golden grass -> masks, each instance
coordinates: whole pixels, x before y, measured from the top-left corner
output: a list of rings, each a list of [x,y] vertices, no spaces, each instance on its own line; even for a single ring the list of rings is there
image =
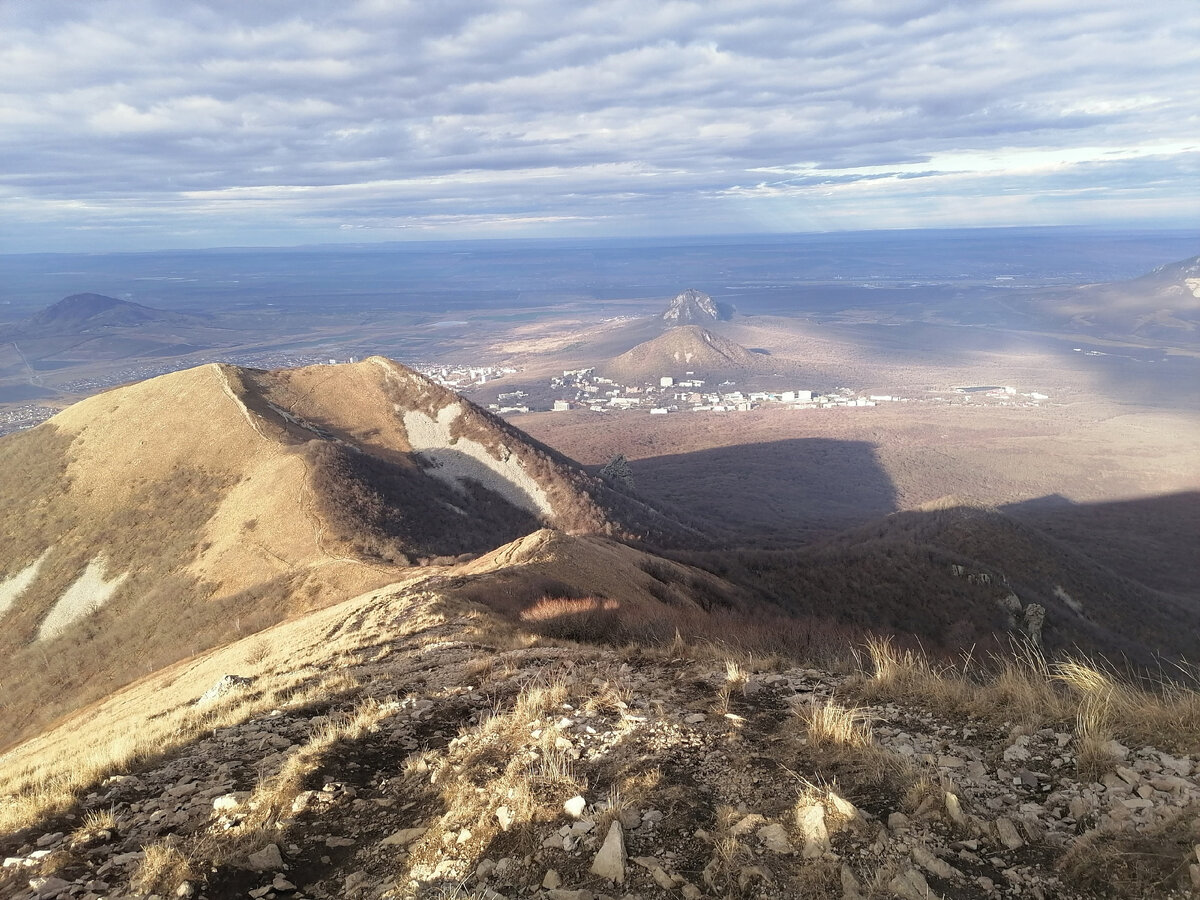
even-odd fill
[[[907,759],[886,749],[876,742],[869,722],[861,708],[848,708],[832,702],[795,704],[791,709],[803,725],[805,740],[802,756],[820,777],[842,784],[853,790],[886,786],[895,791],[904,791],[917,777],[916,771]]]
[[[131,881],[131,886],[141,894],[173,894],[182,883],[195,877],[196,871],[191,861],[179,848],[175,842],[165,840],[147,845],[142,848],[144,855],[140,861]]]
[[[793,706],[793,712],[804,724],[809,745],[818,750],[827,749],[842,750],[863,749],[874,745],[872,731],[863,711],[857,708],[848,709],[833,703],[812,703]]]

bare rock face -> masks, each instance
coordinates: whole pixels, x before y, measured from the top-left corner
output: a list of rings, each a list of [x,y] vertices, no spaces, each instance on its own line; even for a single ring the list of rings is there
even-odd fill
[[[688,289],[676,296],[662,316],[663,321],[673,326],[695,324],[704,324],[728,318],[726,311],[706,293],[693,289]]]

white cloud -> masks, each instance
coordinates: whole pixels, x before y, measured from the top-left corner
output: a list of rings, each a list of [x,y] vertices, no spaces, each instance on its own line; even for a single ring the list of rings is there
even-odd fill
[[[930,223],[930,217],[974,215],[971,223],[1115,220],[1123,215],[1189,218],[1200,208],[1193,163],[1200,140],[1200,16],[1191,0],[1136,6],[1104,0],[1006,0],[971,6],[939,0],[841,0],[831,3],[751,0],[735,3],[534,0],[356,3],[345,9],[309,2],[105,0],[84,4],[48,1],[0,6],[0,236],[35,221],[52,244],[55,229],[78,224],[97,240],[110,216],[110,247],[137,239],[144,222],[202,220],[207,235],[228,215],[230,244],[253,228],[318,240],[355,223],[394,221],[452,236],[457,228],[625,228],[730,230],[759,223],[833,221],[842,227]],[[1089,191],[1082,180],[1118,172],[1120,184]],[[784,215],[787,203],[811,205],[803,214]]]

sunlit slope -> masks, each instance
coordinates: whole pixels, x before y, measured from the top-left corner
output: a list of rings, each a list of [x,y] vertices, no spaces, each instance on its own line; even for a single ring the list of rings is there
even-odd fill
[[[298,612],[396,581],[413,566],[467,559],[546,526],[577,532],[617,529],[592,495],[605,493],[599,483],[489,414],[396,363],[373,357],[355,365],[269,372],[213,364],[131,385],[82,401],[37,429],[0,441],[0,524],[6,539],[0,565],[0,649],[13,661],[1,693],[8,736],[168,662]]]

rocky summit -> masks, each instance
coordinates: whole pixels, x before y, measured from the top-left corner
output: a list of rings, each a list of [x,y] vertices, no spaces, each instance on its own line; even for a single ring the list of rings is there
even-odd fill
[[[707,294],[696,289],[688,289],[675,296],[662,316],[663,321],[673,326],[684,325],[706,324],[728,318],[727,311]]]

